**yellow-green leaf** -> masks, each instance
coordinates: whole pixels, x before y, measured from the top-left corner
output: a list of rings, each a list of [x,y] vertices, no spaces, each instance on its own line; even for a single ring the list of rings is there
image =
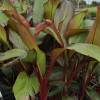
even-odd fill
[[[7,44],[8,44],[7,39],[7,35],[5,30],[0,24],[0,40],[6,43]]]
[[[0,11],[0,25],[4,26],[3,27],[7,25],[9,19],[4,13]]]
[[[55,12],[56,12],[56,8],[57,8],[60,2],[60,0],[48,0],[44,5],[44,15],[46,19],[50,19],[53,20]]]
[[[37,49],[36,51],[37,55],[37,64],[41,75],[42,77],[45,73],[46,67],[46,56],[45,55],[41,50]]]
[[[14,47],[21,49],[29,50],[28,49],[28,48],[22,40],[20,36],[14,31],[10,30],[9,37],[10,41],[13,43]]]
[[[34,74],[33,74],[30,76],[28,76],[25,72],[21,72],[18,76],[13,87],[13,89],[16,100],[22,100],[23,97],[30,96],[34,95],[34,92],[36,95],[39,91],[39,84],[38,80]]]
[[[44,7],[44,3],[48,0],[34,0],[33,14],[33,22],[36,24],[42,21],[43,19],[44,9],[43,5]]]
[[[91,57],[99,61],[100,63],[100,54],[99,56],[100,52],[100,47],[92,44],[82,43],[77,43],[72,45],[66,48],[72,50],[73,50],[84,55]]]
[[[0,62],[8,60],[12,58],[18,57],[21,58],[21,59],[26,57],[27,56],[27,52],[25,50],[19,49],[12,49],[10,50],[9,50],[5,52],[0,52]]]

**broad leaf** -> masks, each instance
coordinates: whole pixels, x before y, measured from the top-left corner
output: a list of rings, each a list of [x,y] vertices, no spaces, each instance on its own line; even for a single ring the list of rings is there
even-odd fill
[[[87,10],[86,10],[79,12],[75,15],[73,17],[68,26],[68,29],[66,33],[65,34],[66,36],[73,35],[73,34],[86,31],[86,30],[81,28],[81,25],[83,21],[85,16],[86,16],[87,12]]]
[[[13,43],[14,47],[21,49],[23,49],[28,50],[27,46],[26,46],[19,35],[15,32],[11,30],[10,31],[9,38],[12,43]]]
[[[23,97],[30,96],[34,95],[34,92],[36,95],[39,91],[39,84],[38,80],[34,74],[33,74],[30,76],[28,76],[25,72],[21,72],[18,76],[13,87],[14,94],[16,98],[16,100],[22,100]]]
[[[95,44],[100,46],[100,7],[98,7],[97,12],[96,20],[87,38],[86,42]]]
[[[57,60],[58,57],[62,54],[63,54],[64,51],[68,49],[71,50],[73,50],[77,52],[86,56],[92,57],[93,58],[99,61],[100,63],[100,55],[99,57],[100,51],[100,47],[99,47],[95,45],[83,43],[77,43],[75,44],[74,44],[65,48],[57,48],[52,51],[51,56],[50,69],[49,67],[50,72],[48,72],[48,76],[50,76],[53,69],[54,65]]]
[[[5,30],[0,24],[0,40],[6,43],[7,44],[8,44],[7,37],[7,35]]]
[[[36,61],[36,52],[33,50],[29,50],[31,51],[27,51],[27,58],[26,56],[23,60],[23,62],[27,62],[30,63],[28,62],[32,63]]]
[[[41,50],[37,49],[36,51],[37,55],[36,58],[37,56],[37,64],[41,75],[42,77],[45,73],[46,67],[46,59],[45,55]]]
[[[19,49],[13,49],[9,50],[3,53],[0,52],[0,62],[8,60],[12,58],[19,57],[21,59],[26,57],[27,56],[27,52],[25,50]]]
[[[6,26],[9,19],[4,13],[0,11],[0,25],[4,26],[2,27]]]
[[[68,40],[69,44],[78,43],[84,43],[88,34],[89,33],[80,33],[69,37]]]
[[[44,7],[44,3],[48,0],[34,0],[33,14],[33,22],[36,24],[42,21],[43,19],[44,9],[43,5]]]
[[[66,48],[72,50],[73,50],[84,55],[91,57],[99,61],[100,63],[100,55],[99,57],[100,51],[100,47],[92,44],[82,43],[77,43],[72,45]]]
[[[56,12],[56,8],[57,8],[60,2],[60,0],[48,0],[44,5],[44,16],[46,19],[50,19],[53,20],[55,12]]]
[[[59,4],[61,5],[57,8],[54,18],[54,22],[57,28],[60,32],[61,33],[63,34],[66,30],[67,28],[67,26],[69,22],[73,15],[73,7],[71,6],[73,6],[71,2],[66,0],[64,0]]]
[[[51,56],[51,65],[55,65],[54,64],[57,59],[65,50],[70,49],[68,50],[73,50],[79,53],[93,58],[99,61],[100,63],[100,55],[99,57],[100,51],[100,47],[92,44],[80,43],[75,43],[77,44],[73,44],[70,46],[66,47],[66,49],[62,48],[57,48],[52,51]]]

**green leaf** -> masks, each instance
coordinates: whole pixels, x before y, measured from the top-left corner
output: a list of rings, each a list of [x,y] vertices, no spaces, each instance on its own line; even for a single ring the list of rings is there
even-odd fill
[[[9,50],[3,53],[0,52],[0,62],[8,60],[12,58],[18,57],[21,58],[21,59],[26,57],[27,56],[27,52],[25,50],[19,49],[12,49],[10,50]]]
[[[0,11],[0,25],[4,26],[2,27],[6,26],[9,19],[4,13]]]
[[[91,91],[87,91],[88,96],[92,99],[90,100],[100,100],[100,94],[99,94],[94,90],[89,90]]]
[[[27,52],[27,57],[26,57],[22,60],[25,62],[27,62],[30,63],[28,62],[32,63],[36,61],[36,52],[33,50],[31,50]]]
[[[47,0],[34,0],[33,14],[33,21],[35,24],[41,22],[43,20],[44,8],[43,6],[44,4]]]
[[[80,28],[80,26],[83,21],[85,16],[86,16],[87,12],[87,10],[83,10],[85,11],[81,11],[76,14],[72,19],[70,23],[71,26],[69,27],[72,28],[70,27],[74,28],[75,29]]]
[[[12,43],[13,43],[14,47],[21,49],[29,50],[28,49],[28,48],[22,40],[20,36],[19,37],[18,33],[14,32],[15,31],[10,30],[9,38]]]
[[[5,29],[1,26],[0,27],[0,40],[6,43],[7,45],[8,43],[6,33]]]
[[[20,36],[19,37],[18,33],[14,32],[15,31],[10,30],[9,38],[12,43],[13,43],[14,47],[19,48],[17,49],[22,49],[27,50],[27,57],[24,57],[26,58],[22,60],[25,62],[33,62],[35,60],[36,52],[32,51],[34,50],[29,50],[28,48],[22,40]]]
[[[57,8],[60,3],[60,0],[48,0],[44,5],[44,13],[45,19],[49,19],[53,20],[54,16],[55,13]]]
[[[100,54],[99,56],[100,52],[100,47],[92,44],[82,43],[77,43],[72,45],[66,48],[72,50],[73,50],[84,55],[91,57],[99,61],[100,63]]]
[[[37,55],[36,58],[37,56],[37,64],[41,75],[42,77],[45,73],[46,67],[46,59],[45,55],[41,50],[37,49],[36,51]]]
[[[39,91],[39,84],[38,80],[34,74],[33,74],[30,76],[28,76],[25,72],[21,72],[18,76],[13,87],[14,94],[16,98],[16,100],[22,100],[23,97],[27,96],[31,96],[35,93],[36,95]]]
[[[69,37],[68,42],[70,43],[68,44],[79,43],[84,43],[86,39],[88,33],[80,33]]]

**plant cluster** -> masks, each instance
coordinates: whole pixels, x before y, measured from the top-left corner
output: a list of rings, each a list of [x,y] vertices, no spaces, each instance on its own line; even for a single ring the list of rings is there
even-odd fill
[[[0,81],[4,80],[4,83],[6,83],[5,87],[9,88],[14,94],[16,100],[24,100],[22,99],[29,100],[99,100],[100,96],[100,37],[100,9],[99,5],[97,8],[94,7],[75,10],[72,3],[67,0],[7,0],[2,0],[0,3],[0,69],[5,75]],[[1,76],[1,71],[0,74]]]

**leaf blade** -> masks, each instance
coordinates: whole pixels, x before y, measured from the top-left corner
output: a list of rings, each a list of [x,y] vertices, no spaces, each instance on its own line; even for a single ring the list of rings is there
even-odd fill
[[[77,43],[72,45],[68,47],[67,48],[67,49],[74,50],[77,52],[82,54],[93,58],[99,61],[100,63],[100,55],[99,57],[100,51],[100,47],[92,44],[82,43]]]
[[[13,87],[14,94],[16,98],[16,100],[22,100],[22,97],[30,96],[34,94],[35,92],[35,94],[38,93],[39,89],[39,83],[37,79],[33,73],[30,77],[24,72],[21,72],[18,76],[15,83]]]
[[[27,56],[27,52],[25,50],[19,49],[13,49],[9,50],[3,53],[0,53],[0,62],[13,58],[18,57],[22,58],[21,59],[26,57]]]

